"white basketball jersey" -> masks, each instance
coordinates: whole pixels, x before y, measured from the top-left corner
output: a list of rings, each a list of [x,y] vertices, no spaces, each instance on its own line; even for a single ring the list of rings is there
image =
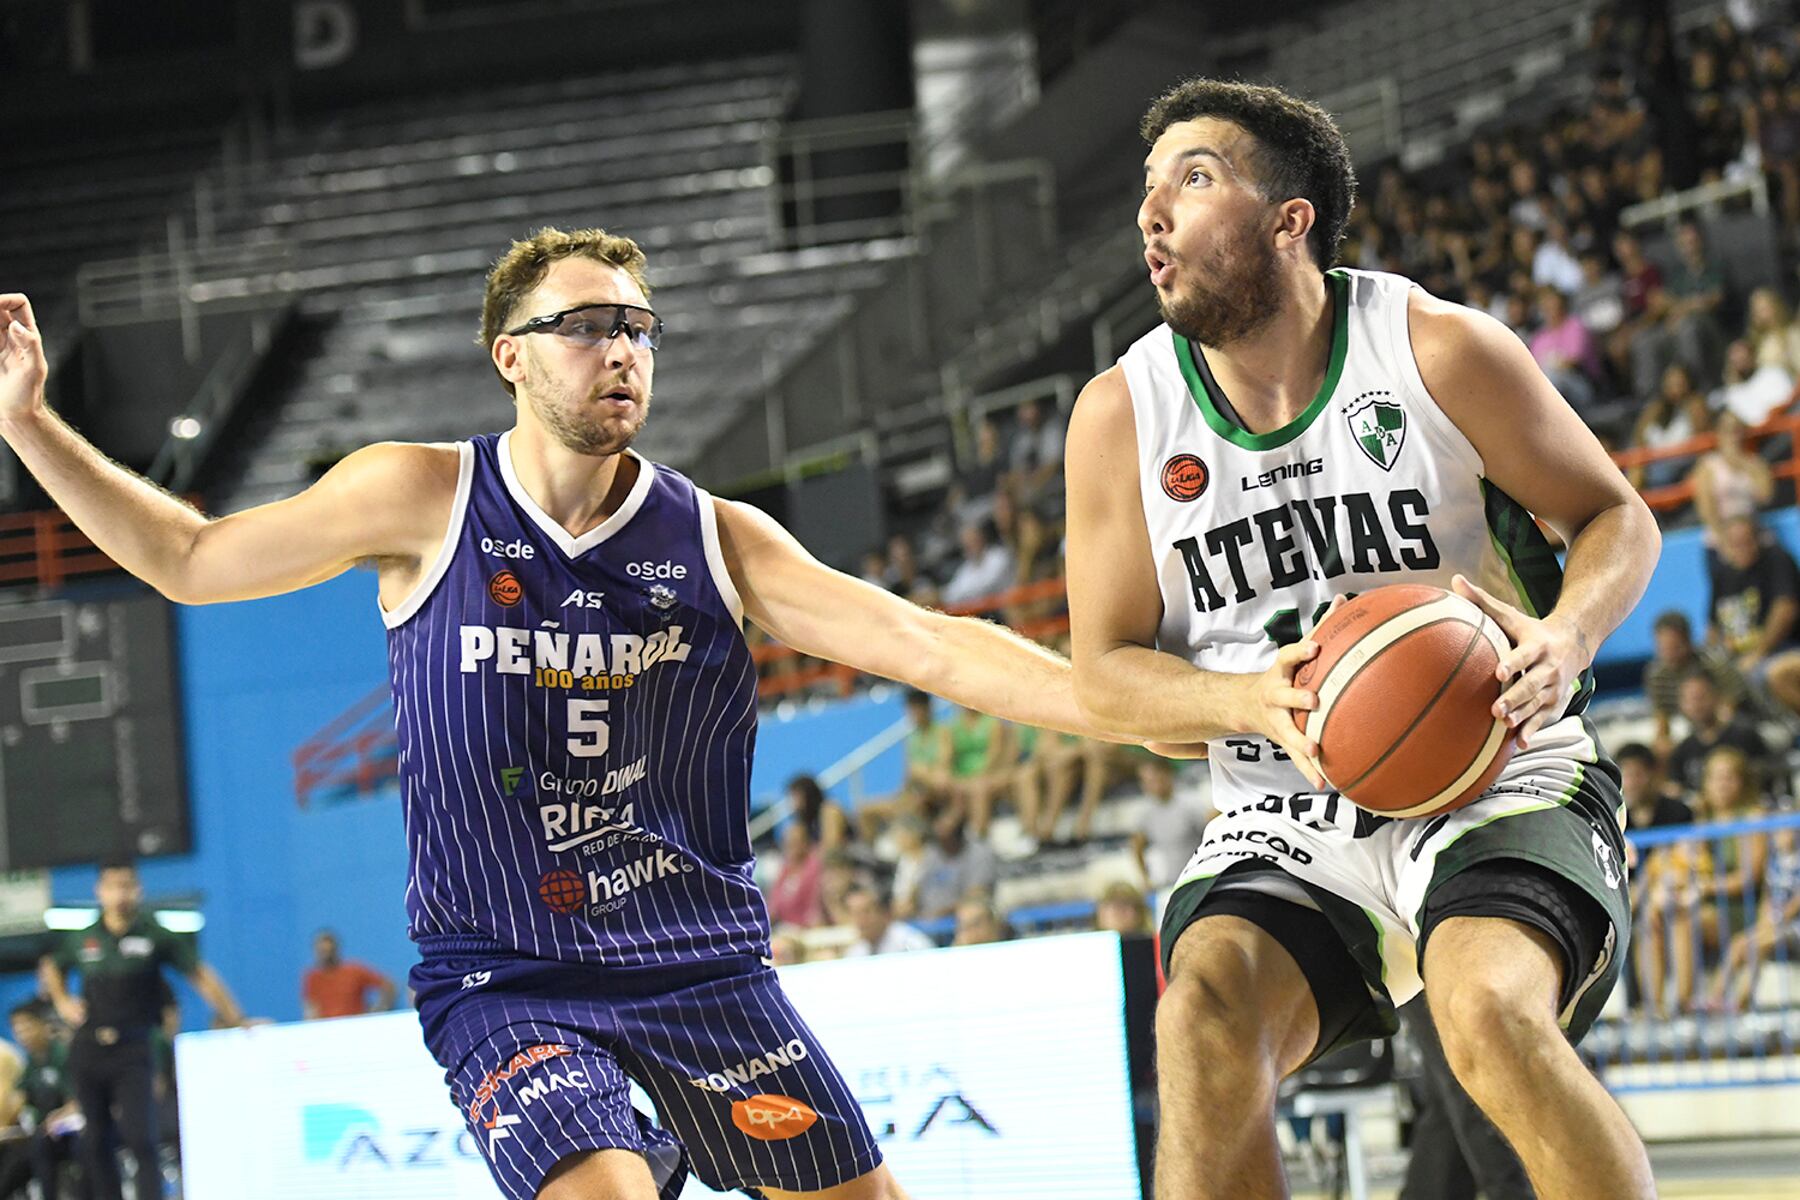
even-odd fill
[[[1253,673],[1271,666],[1278,648],[1309,633],[1333,598],[1393,583],[1425,583],[1447,588],[1458,572],[1535,616],[1550,611],[1560,590],[1561,569],[1553,551],[1525,509],[1486,480],[1480,455],[1426,391],[1412,354],[1407,319],[1410,281],[1396,275],[1339,269],[1326,274],[1333,298],[1334,328],[1327,370],[1317,396],[1293,422],[1271,433],[1250,434],[1227,415],[1200,349],[1163,324],[1133,344],[1119,360],[1134,404],[1143,511],[1155,557],[1163,608],[1157,646],[1211,672]],[[1266,739],[1243,736],[1217,739],[1209,746],[1215,805],[1223,811],[1251,802],[1309,792],[1307,781]],[[1598,750],[1578,716],[1592,687],[1584,675],[1559,722],[1538,732],[1529,753],[1516,756],[1500,782],[1548,752],[1578,762],[1594,762]]]

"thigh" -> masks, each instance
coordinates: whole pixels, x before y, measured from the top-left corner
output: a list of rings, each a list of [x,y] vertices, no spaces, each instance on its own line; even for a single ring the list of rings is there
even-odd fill
[[[601,1195],[609,1200],[658,1200],[658,1187],[644,1156],[630,1151],[610,1149],[581,1152],[561,1160],[547,1173],[536,1200],[588,1200]]]
[[[156,1142],[157,1136],[154,1089],[154,1065],[151,1048],[147,1045],[118,1055],[113,1069],[114,1091],[120,1132],[127,1146],[135,1149]]]
[[[1578,1042],[1596,1018],[1620,975],[1632,924],[1622,833],[1616,814],[1620,803],[1615,769],[1610,762],[1578,763],[1566,761],[1550,762],[1507,780],[1475,805],[1441,817],[1410,822],[1397,857],[1400,910],[1409,915],[1422,946],[1429,948],[1438,927],[1454,917],[1495,918],[1542,935],[1555,948],[1556,978],[1551,984],[1562,1029]]]
[[[610,1006],[603,1001],[538,998],[508,992],[471,995],[434,1026],[430,1047],[445,1071],[451,1095],[501,1192],[511,1200],[535,1200],[548,1179],[574,1172],[578,1180],[595,1171],[611,1174],[623,1169],[616,1156],[594,1157],[594,1151],[626,1151],[646,1164],[667,1198],[676,1195],[685,1176],[678,1146],[632,1107],[627,1079],[612,1046]]]
[[[782,990],[773,970],[758,970],[634,1000],[618,1008],[620,1061],[655,1101],[661,1119],[686,1146],[697,1177],[718,1191],[750,1187],[812,1193],[847,1184],[875,1170],[882,1157],[851,1089]]]

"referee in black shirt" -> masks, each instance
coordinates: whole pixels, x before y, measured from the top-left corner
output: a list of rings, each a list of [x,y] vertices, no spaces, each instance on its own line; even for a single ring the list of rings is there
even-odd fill
[[[94,1200],[124,1200],[113,1144],[123,1144],[137,1161],[135,1200],[161,1200],[163,1189],[157,1150],[157,1125],[153,1087],[155,1067],[152,1039],[162,1020],[165,991],[160,969],[169,965],[185,975],[213,1010],[216,1025],[243,1025],[242,1011],[220,977],[197,957],[191,944],[171,935],[140,909],[142,890],[135,866],[125,860],[103,864],[95,887],[102,917],[87,929],[71,933],[55,953],[43,959],[39,969],[46,991],[75,1034],[68,1059],[71,1088],[86,1121],[79,1147]],[[67,987],[67,972],[81,974],[81,997],[72,996]]]

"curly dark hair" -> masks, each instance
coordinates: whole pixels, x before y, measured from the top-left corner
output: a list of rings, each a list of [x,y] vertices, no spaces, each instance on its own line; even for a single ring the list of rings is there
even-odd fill
[[[1254,137],[1257,144],[1251,162],[1251,177],[1265,199],[1273,202],[1304,197],[1315,207],[1315,221],[1308,235],[1308,248],[1321,271],[1335,264],[1356,198],[1357,182],[1348,147],[1331,115],[1318,106],[1275,87],[1193,77],[1164,92],[1150,106],[1139,125],[1142,138],[1151,145],[1173,124],[1209,116],[1232,122]]]

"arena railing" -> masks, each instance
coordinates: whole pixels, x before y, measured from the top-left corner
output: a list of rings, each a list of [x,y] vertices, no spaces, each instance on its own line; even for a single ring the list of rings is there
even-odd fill
[[[1583,1048],[1609,1089],[1617,1092],[1800,1083],[1800,811],[1627,832],[1638,861],[1632,872],[1634,931],[1623,978]]]
[[[1800,403],[1800,385],[1797,385],[1775,415],[1745,432],[1747,442],[1756,443],[1784,433],[1790,437],[1785,459],[1770,464],[1776,480],[1800,480],[1800,455],[1795,444],[1800,442],[1794,435],[1800,431],[1800,415],[1790,415],[1789,410]],[[1663,447],[1629,449],[1612,454],[1614,462],[1624,471],[1659,463],[1696,459],[1718,445],[1717,434],[1706,433]],[[1697,490],[1691,476],[1676,483],[1640,489],[1640,493],[1651,508],[1660,512],[1669,512],[1693,501]]]

